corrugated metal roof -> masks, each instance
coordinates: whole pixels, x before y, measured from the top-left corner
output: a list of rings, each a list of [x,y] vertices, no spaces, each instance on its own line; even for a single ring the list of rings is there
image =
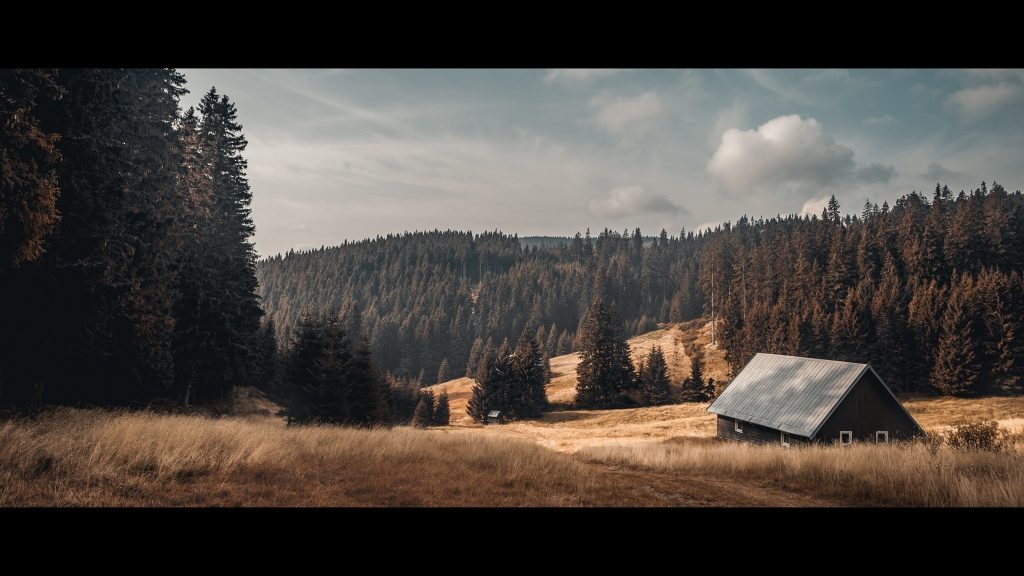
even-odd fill
[[[707,410],[713,413],[754,423],[805,437],[812,437],[851,388],[868,369],[868,365],[830,360],[758,353],[734,379]]]

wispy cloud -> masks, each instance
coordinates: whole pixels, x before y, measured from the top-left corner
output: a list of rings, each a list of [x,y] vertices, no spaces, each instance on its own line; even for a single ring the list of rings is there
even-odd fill
[[[759,69],[751,69],[749,70],[743,70],[745,74],[760,86],[784,101],[790,102],[805,103],[807,99],[801,90],[779,79],[772,73],[768,71]]]
[[[595,110],[594,119],[598,126],[613,134],[626,138],[631,138],[642,135],[647,132],[654,126],[655,122],[665,114],[666,109],[659,95],[652,90],[633,97],[612,97],[605,95],[596,96],[590,100],[591,107]]]
[[[568,85],[585,84],[598,79],[610,77],[625,71],[621,69],[598,69],[570,68],[568,69],[549,69],[544,76],[544,82],[547,84],[559,84]]]
[[[958,111],[962,120],[966,122],[975,122],[986,118],[1004,108],[1024,102],[1024,90],[1021,86],[1004,83],[998,83],[963,89],[956,91],[947,98],[947,106]]]
[[[883,125],[892,124],[897,122],[896,118],[889,114],[886,114],[878,116],[871,116],[864,119],[863,122],[866,125]]]
[[[938,183],[952,181],[950,180],[961,178],[963,175],[959,172],[945,168],[942,164],[935,162],[929,163],[928,170],[918,176],[930,182]]]

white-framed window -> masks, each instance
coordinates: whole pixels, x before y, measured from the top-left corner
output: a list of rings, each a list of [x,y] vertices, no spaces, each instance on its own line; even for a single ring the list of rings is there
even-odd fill
[[[851,431],[840,431],[839,436],[841,445],[851,445],[853,436]]]
[[[876,431],[876,443],[883,443],[888,444],[889,440],[889,436],[888,431]]]
[[[738,433],[743,433],[743,422],[737,419],[735,420],[734,421],[734,431]]]
[[[781,431],[780,435],[781,443],[783,447],[789,447],[790,445],[791,439],[790,434]]]

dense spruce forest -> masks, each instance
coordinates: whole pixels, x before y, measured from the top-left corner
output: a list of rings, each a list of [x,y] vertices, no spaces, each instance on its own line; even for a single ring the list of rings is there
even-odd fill
[[[418,379],[424,386],[436,383],[443,364],[451,378],[474,373],[476,360],[488,349],[497,350],[507,338],[511,346],[528,326],[533,330],[549,356],[574,352],[579,321],[597,296],[602,295],[615,302],[620,315],[628,320],[628,335],[654,330],[658,321],[682,321],[701,315],[704,298],[697,284],[699,238],[670,238],[664,231],[658,241],[645,248],[640,231],[618,233],[606,230],[594,238],[577,234],[568,244],[549,248],[523,248],[516,237],[494,232],[433,231],[391,235],[329,248],[280,255],[261,261],[256,269],[267,314],[279,330],[293,325],[310,309],[336,308],[358,311],[379,365],[399,378]]]
[[[180,111],[179,98],[185,93],[183,76],[171,69],[0,69],[0,308],[0,404],[52,403],[127,405],[165,397],[187,402],[218,399],[236,385],[253,383],[261,379],[274,353],[260,328],[261,309],[257,294],[249,191],[242,154],[246,146],[232,101],[211,88],[195,110]]]
[[[938,184],[931,198],[916,192],[899,197],[894,206],[866,204],[861,214],[843,216],[834,197],[821,215],[775,217],[753,221],[745,217],[712,230],[669,236],[664,230],[654,242],[646,241],[639,230],[578,235],[568,242],[534,243],[525,248],[514,235],[449,231],[405,233],[272,257],[258,263],[257,272],[266,311],[281,332],[311,310],[335,308],[358,310],[376,360],[391,375],[429,385],[441,379],[476,373],[480,357],[533,328],[549,356],[576,350],[581,317],[598,295],[614,302],[627,335],[652,330],[658,322],[677,322],[710,313],[713,292],[721,342],[733,366],[741,366],[758,351],[814,356],[872,363],[895,389],[961,395],[1020,391],[1024,360],[1024,282],[1024,198],[1019,191],[1010,194],[999,184],[955,194]]]

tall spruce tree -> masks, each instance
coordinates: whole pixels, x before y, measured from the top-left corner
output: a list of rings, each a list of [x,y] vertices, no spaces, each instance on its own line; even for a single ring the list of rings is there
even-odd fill
[[[477,422],[486,423],[487,414],[491,409],[489,405],[491,399],[494,395],[492,388],[499,383],[492,381],[496,370],[492,368],[496,361],[493,351],[488,350],[483,353],[478,362],[474,385],[467,406],[467,414]]]
[[[508,399],[505,405],[498,408],[506,410],[515,418],[530,418],[539,416],[549,407],[546,392],[546,385],[549,378],[545,355],[537,338],[525,330],[519,340],[509,366],[509,376],[506,385],[509,389]]]
[[[698,402],[707,400],[707,384],[704,378],[703,369],[703,352],[700,350],[695,350],[691,362],[691,371],[689,377],[684,380],[682,388],[682,396],[684,400]]]
[[[422,391],[413,416],[412,425],[418,427],[427,427],[433,425],[434,417],[434,397],[433,392],[427,390]]]
[[[451,375],[448,360],[446,356],[442,361],[438,369],[437,382],[445,382],[451,379]]]
[[[450,422],[450,413],[449,398],[447,390],[443,390],[439,396],[435,405],[432,420],[434,426],[448,426]]]
[[[952,289],[941,320],[941,332],[934,367],[931,373],[931,380],[934,387],[944,394],[958,396],[972,395],[978,379],[979,369],[975,352],[976,342],[968,299],[970,295],[969,282],[961,281]]]
[[[667,365],[661,346],[655,346],[649,352],[643,365],[640,379],[641,391],[644,402],[649,405],[663,405],[671,402],[671,388],[667,369]]]
[[[582,407],[593,408],[607,407],[621,402],[620,394],[634,385],[634,369],[629,356],[629,347],[621,333],[620,323],[613,308],[600,297],[592,304],[580,325],[580,362],[577,367],[576,404]]]
[[[254,376],[253,361],[258,351],[257,334],[261,314],[255,274],[256,254],[250,238],[254,231],[250,211],[251,194],[245,172],[247,163],[242,155],[247,145],[234,104],[212,88],[200,101],[198,121],[187,117],[182,124],[190,131],[188,143],[193,149],[185,153],[184,180],[193,187],[187,191],[188,206],[200,212],[188,215],[203,229],[191,237],[184,253],[186,277],[178,281],[182,295],[177,308],[179,321],[176,331],[176,363],[180,368],[177,388],[185,399],[208,400],[222,396],[234,386],[251,383]]]

